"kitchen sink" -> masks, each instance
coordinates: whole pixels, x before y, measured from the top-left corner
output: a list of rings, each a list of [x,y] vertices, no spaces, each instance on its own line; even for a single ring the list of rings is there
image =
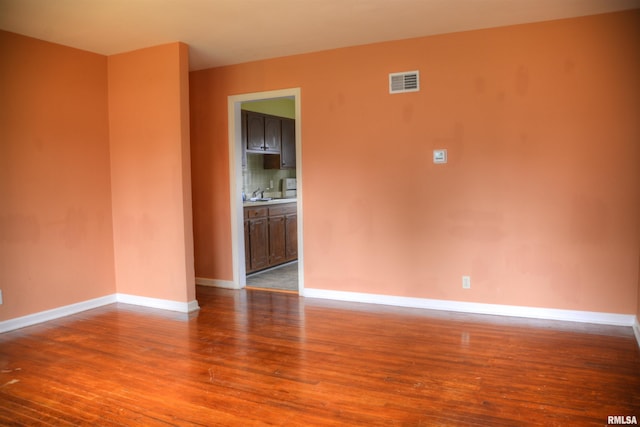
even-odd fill
[[[248,199],[247,198],[246,202],[254,202],[252,203],[259,202],[285,202],[289,201],[293,202],[297,201],[293,198],[271,197],[266,197],[260,198],[256,197],[252,197]]]

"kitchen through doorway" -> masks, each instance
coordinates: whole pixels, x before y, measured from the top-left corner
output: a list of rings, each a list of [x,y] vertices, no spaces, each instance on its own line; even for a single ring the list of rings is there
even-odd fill
[[[248,274],[246,280],[246,284],[247,288],[290,292],[298,293],[298,263],[297,260],[270,269]]]
[[[239,95],[229,97],[229,113],[231,205],[234,286],[238,288],[249,288],[302,293],[303,288],[302,217],[302,186],[300,94],[299,88]],[[277,140],[278,147],[269,144]]]

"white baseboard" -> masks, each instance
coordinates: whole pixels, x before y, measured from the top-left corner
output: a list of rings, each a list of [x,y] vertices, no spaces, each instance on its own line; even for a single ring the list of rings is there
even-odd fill
[[[22,328],[36,324],[64,317],[84,311],[103,306],[109,304],[117,302],[116,294],[110,295],[89,300],[64,306],[12,319],[7,320],[0,322],[0,333]]]
[[[621,314],[529,307],[429,299],[316,289],[304,288],[301,293],[304,297],[417,308],[483,314],[590,323],[624,326],[632,326],[637,342],[640,347],[640,324],[637,316]],[[190,313],[199,309],[198,301],[182,302],[123,294],[118,293],[3,321],[0,321],[0,333],[18,329],[56,319],[117,302],[186,313]],[[235,289],[232,282],[196,278],[197,284]],[[198,283],[199,279],[205,283]]]
[[[116,296],[117,302],[141,306],[185,313],[189,313],[199,309],[198,301],[194,300],[189,302],[183,302],[132,295],[118,293]]]
[[[22,328],[44,322],[64,317],[117,302],[185,313],[190,313],[199,309],[198,301],[182,302],[117,293],[69,305],[24,316],[0,322],[0,333]]]
[[[557,320],[623,326],[633,326],[637,320],[635,316],[622,314],[542,308],[522,306],[516,306],[429,299],[350,292],[304,288],[303,297],[328,299],[355,302],[369,303],[405,307],[482,314],[530,318],[550,320]],[[635,335],[638,339],[639,331]]]
[[[201,278],[196,277],[195,280],[196,285],[199,285],[212,287],[216,287],[228,289],[240,289],[233,281],[229,281],[213,279]]]

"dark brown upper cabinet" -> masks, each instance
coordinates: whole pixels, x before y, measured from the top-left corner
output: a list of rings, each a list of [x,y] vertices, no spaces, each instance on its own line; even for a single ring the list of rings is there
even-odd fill
[[[281,134],[281,118],[277,117],[267,116],[265,114],[264,119],[264,135],[264,151],[267,152],[280,153],[281,149],[281,143],[282,139]]]
[[[264,156],[264,169],[296,169],[296,152],[295,129],[295,119],[281,118],[281,147],[280,154],[272,154]]]
[[[281,149],[281,118],[274,116],[242,110],[242,124],[246,127],[246,131],[243,135],[243,140],[246,136],[246,141],[242,141],[247,153],[268,153],[279,154]]]

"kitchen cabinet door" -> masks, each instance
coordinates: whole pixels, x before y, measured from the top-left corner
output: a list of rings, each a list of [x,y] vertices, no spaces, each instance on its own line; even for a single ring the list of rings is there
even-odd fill
[[[268,267],[269,263],[268,240],[268,223],[267,218],[249,219],[250,260],[251,271],[253,271]]]
[[[286,118],[281,118],[281,139],[280,154],[272,154],[264,156],[263,165],[264,169],[295,169],[296,167],[295,125],[295,120]]]
[[[265,118],[263,115],[246,111],[246,133],[247,138],[246,141],[246,151],[253,151],[264,152],[265,138]]]
[[[247,165],[247,155],[246,151],[247,147],[247,112],[243,110],[241,112],[241,141],[242,151],[241,164],[243,167]]]
[[[249,220],[244,220],[244,233],[245,255],[245,268],[247,272],[251,271],[251,262],[250,251],[251,251],[250,244],[250,243]]]
[[[285,214],[285,244],[286,250],[285,257],[286,257],[285,261],[291,261],[297,259],[298,252],[297,231],[297,214]]]
[[[269,265],[271,266],[280,264],[285,261],[285,217],[281,215],[282,216],[269,216],[268,220],[269,222]]]
[[[296,151],[295,128],[295,120],[291,119],[284,119],[283,117],[281,124],[281,162],[280,167],[283,169],[296,169]]]
[[[281,118],[277,117],[269,116],[264,116],[264,149],[265,153],[280,153],[281,145]]]

